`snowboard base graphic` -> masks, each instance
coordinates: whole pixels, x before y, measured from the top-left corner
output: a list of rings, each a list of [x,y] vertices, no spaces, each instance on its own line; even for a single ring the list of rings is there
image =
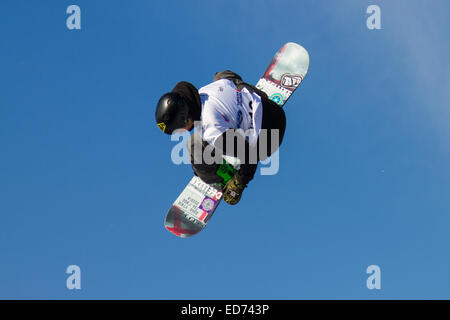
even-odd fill
[[[175,201],[167,214],[165,221],[165,225],[166,229],[175,235],[182,238],[186,238],[196,234],[203,230],[222,200],[223,188],[239,167],[238,159],[224,156],[224,162],[216,173],[222,178],[222,182],[218,184],[207,184],[195,175]],[[309,56],[307,51],[301,46],[295,43],[289,42],[284,45],[274,56],[264,74],[257,83],[256,87],[266,93],[268,97],[282,107],[287,101],[306,76],[309,65]]]
[[[276,53],[264,74],[257,83],[256,87],[266,93],[270,99],[277,103],[278,105],[283,106],[292,94],[301,83],[306,76],[309,66],[309,55],[305,48],[295,43],[290,42],[287,43]]]
[[[185,238],[196,234],[204,228],[222,199],[222,188],[218,185],[210,185],[204,182],[199,177],[194,176],[186,187],[171,207],[167,215],[165,222],[165,227],[172,233],[180,237]]]

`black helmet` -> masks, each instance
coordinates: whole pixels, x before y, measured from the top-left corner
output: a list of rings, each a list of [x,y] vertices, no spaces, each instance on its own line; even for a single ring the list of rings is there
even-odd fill
[[[158,126],[163,132],[167,134],[171,134],[174,130],[185,127],[187,123],[189,111],[189,107],[186,101],[179,93],[175,92],[171,92],[163,95],[158,102],[155,114],[156,122]]]

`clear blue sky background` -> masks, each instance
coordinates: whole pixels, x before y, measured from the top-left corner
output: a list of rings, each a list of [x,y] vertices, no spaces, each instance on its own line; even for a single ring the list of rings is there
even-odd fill
[[[36,1],[1,0],[0,10],[0,298],[53,299],[331,299],[450,298],[450,116],[449,1],[324,1],[110,1]],[[183,79],[199,87],[211,82],[214,72],[232,68],[249,82],[256,83],[276,51],[287,41],[300,42],[311,54],[309,75],[287,105],[287,132],[280,153],[280,171],[276,176],[256,176],[235,208],[223,203],[205,230],[194,238],[178,239],[163,228],[165,213],[193,174],[189,165],[174,166],[169,155],[175,143],[159,131],[154,122],[154,108],[159,97]],[[72,3],[82,7],[82,31],[69,31],[66,27],[66,9]],[[73,264],[81,266],[82,290],[69,291],[66,287],[66,267]],[[366,29],[366,8],[372,4],[380,5],[382,30]],[[366,268],[373,264],[381,266],[381,290],[366,289]]]

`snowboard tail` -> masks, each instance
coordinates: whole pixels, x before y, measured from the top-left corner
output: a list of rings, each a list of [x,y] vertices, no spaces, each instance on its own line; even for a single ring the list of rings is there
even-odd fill
[[[227,163],[224,158],[222,165],[218,168],[217,175],[222,177],[222,181],[216,184],[207,184],[198,177],[194,176],[186,187],[176,200],[170,209],[166,217],[165,224],[166,229],[175,235],[183,238],[187,238],[200,232],[206,225],[212,216],[217,207],[221,203],[223,192],[223,188],[226,184],[234,175],[236,171],[235,167]]]
[[[285,104],[293,93],[301,83],[306,76],[309,66],[309,55],[306,49],[295,43],[289,42],[284,45],[275,55],[265,72],[256,85],[257,88],[265,92],[269,98],[281,106]]]

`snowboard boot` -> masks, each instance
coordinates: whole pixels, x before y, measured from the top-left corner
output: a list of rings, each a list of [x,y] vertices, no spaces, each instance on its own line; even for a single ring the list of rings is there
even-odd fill
[[[234,177],[230,179],[224,189],[223,198],[225,202],[231,205],[233,205],[237,204],[240,200],[241,196],[246,185],[239,182],[235,175]]]

